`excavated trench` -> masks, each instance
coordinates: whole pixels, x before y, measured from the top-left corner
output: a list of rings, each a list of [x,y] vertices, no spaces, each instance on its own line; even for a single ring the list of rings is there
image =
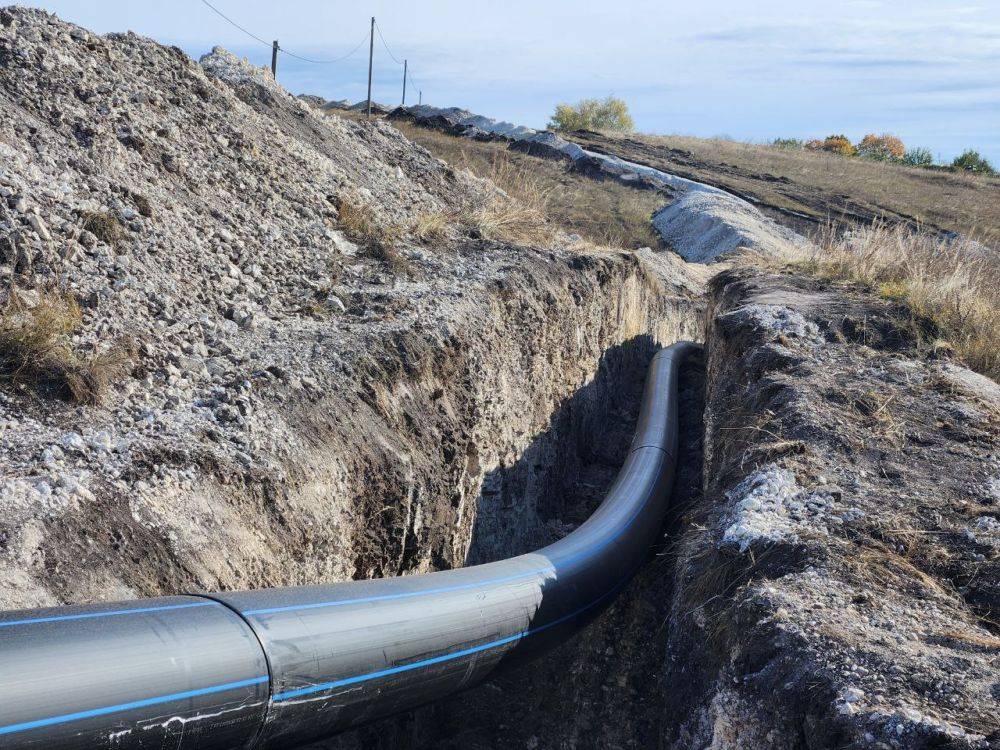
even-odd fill
[[[662,541],[651,553],[649,562],[606,612],[580,635],[533,664],[449,699],[367,726],[310,747],[314,750],[362,748],[647,747],[657,744],[666,699],[662,680],[672,576],[670,533],[677,519],[700,495],[702,462],[703,363],[696,357],[683,369],[680,387],[681,452],[671,515],[664,524]],[[652,337],[643,334],[604,351],[592,380],[564,400],[549,418],[547,428],[536,436],[512,464],[488,472],[483,480],[466,564],[477,564],[520,554],[564,536],[590,515],[612,483],[624,459],[635,423],[646,364],[657,346]]]
[[[341,236],[336,269],[314,266],[305,251],[327,233],[335,196],[316,193],[317,184],[364,186],[387,220],[408,222],[421,209],[459,206],[469,186],[382,128],[321,127],[273,96],[245,95],[256,83],[214,52],[253,114],[184,58],[131,35],[97,39],[31,12],[3,12],[8,49],[21,49],[9,92],[19,126],[13,130],[15,186],[33,200],[31,229],[41,243],[34,269],[57,265],[48,227],[77,254],[61,258],[82,270],[70,290],[88,299],[95,332],[170,325],[145,342],[155,372],[129,379],[119,393],[130,407],[73,410],[18,393],[5,398],[6,459],[12,494],[0,523],[0,605],[7,609],[409,575],[509,557],[565,536],[593,511],[624,459],[646,363],[657,346],[702,336],[703,274],[668,254],[525,248],[465,235],[438,245],[408,246],[405,264],[354,252]],[[996,384],[976,384],[970,373],[871,336],[896,304],[844,299],[814,282],[732,280],[728,302],[717,286],[710,331],[708,433],[702,446],[703,365],[690,362],[682,375],[680,472],[661,546],[614,603],[581,634],[536,663],[444,701],[354,731],[313,748],[832,747],[992,747],[997,690],[994,631],[984,608],[997,600],[995,438]],[[754,208],[686,182],[691,199],[662,214],[668,245],[718,250],[726,237],[763,250],[793,240]],[[115,273],[129,293],[101,303],[105,265],[76,231],[80,196],[119,211],[121,198],[140,188],[156,199],[132,218]],[[127,117],[168,144],[137,138],[92,113],[120,106],[121,79],[139,87]],[[638,174],[676,185],[678,177],[614,158],[601,173],[629,181]],[[49,118],[51,91],[80,79],[83,93],[64,118]],[[197,287],[183,283],[227,255],[230,274]],[[162,132],[164,99],[190,118]],[[41,187],[67,176],[79,195],[61,198]],[[246,186],[249,162],[266,169],[266,191]],[[269,224],[271,240],[223,228]],[[324,304],[298,308],[304,286],[324,297]],[[790,496],[787,517],[753,495],[769,500]],[[199,326],[173,318],[189,302]],[[68,64],[117,77],[69,74]],[[684,516],[686,545],[672,545]],[[190,239],[214,233],[211,250]],[[193,235],[162,232],[166,226],[188,227]],[[73,121],[93,123],[81,140]],[[284,232],[302,242],[271,242]]]

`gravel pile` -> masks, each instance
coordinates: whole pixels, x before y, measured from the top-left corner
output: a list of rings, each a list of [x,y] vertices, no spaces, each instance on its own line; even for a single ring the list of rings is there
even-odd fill
[[[459,219],[498,197],[496,187],[436,159],[383,122],[359,123],[327,116],[277,85],[269,72],[216,47],[198,63],[177,50],[130,33],[98,36],[38,10],[0,8],[0,508],[0,608],[13,608],[194,590],[300,584],[463,564],[475,518],[482,477],[525,447],[559,401],[589,378],[602,352],[630,336],[692,325],[696,313],[681,264],[659,267],[659,281],[631,254],[595,253],[558,236],[544,249],[484,239]],[[685,299],[660,294],[675,278]]]
[[[129,356],[96,406],[78,407],[41,394],[32,382],[0,386],[0,508],[0,607],[34,606],[81,599],[126,597],[188,585],[156,576],[198,551],[186,575],[219,586],[210,557],[231,549],[264,543],[233,536],[239,509],[210,503],[219,482],[260,471],[280,485],[296,441],[290,414],[354,377],[356,360],[397,331],[418,326],[447,333],[463,290],[496,276],[503,258],[437,253],[408,234],[418,217],[456,209],[492,189],[465,173],[459,175],[382,123],[370,127],[315,116],[309,106],[282,90],[268,73],[217,47],[198,64],[179,51],[130,33],[98,36],[38,10],[0,9],[0,273],[5,321],[56,294],[70,296],[80,305],[80,321],[68,342],[76,356],[87,360],[125,351]],[[391,260],[349,240],[338,228],[338,205],[348,195],[372,226],[393,228],[398,235]],[[125,584],[129,559],[149,562],[149,580]],[[96,557],[80,570],[66,569],[81,547]]]

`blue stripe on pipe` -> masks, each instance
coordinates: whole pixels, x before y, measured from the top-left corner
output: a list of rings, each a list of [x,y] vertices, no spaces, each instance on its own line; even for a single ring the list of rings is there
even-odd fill
[[[430,589],[349,599],[337,600],[240,611],[243,616],[258,616],[278,613],[376,602],[409,598],[431,594],[445,593],[507,582],[545,573],[556,572],[555,566],[550,565],[545,567],[494,579],[480,580],[468,583]],[[593,556],[624,534],[646,506],[646,502],[633,512],[618,532],[601,543],[582,551],[559,560],[560,564],[567,564],[582,558]]]
[[[504,638],[408,664],[272,695],[274,702],[286,701],[303,695],[312,694],[453,660],[511,643],[544,631],[575,617],[592,608],[616,592],[631,577],[631,573],[606,593],[578,610],[536,628],[531,628]],[[99,708],[0,727],[0,736],[63,723],[106,715],[270,682],[270,677],[265,675],[256,678]],[[386,600],[471,588],[514,580],[545,572],[555,572],[555,567],[551,565],[536,570],[495,579],[415,592],[409,592],[348,600],[342,600],[247,611],[244,616]],[[208,606],[212,606],[217,603],[210,600],[202,602],[33,618],[0,622],[0,628],[28,624],[91,619]],[[646,506],[644,502],[625,522],[618,532],[593,547],[562,559],[563,564],[584,557],[589,557],[618,539],[630,526]]]
[[[610,590],[585,606],[541,626],[528,629],[507,637],[464,649],[411,663],[351,677],[274,694],[272,698],[273,702],[282,702],[306,695],[329,691],[342,687],[450,661],[515,642],[553,627],[582,614],[616,593],[631,577],[631,572]]]
[[[211,606],[216,603],[212,601],[203,601],[181,604],[105,611],[64,615],[58,615],[7,621],[0,621],[0,628],[31,624],[91,619],[145,613]]]
[[[142,700],[51,717],[0,727],[0,735],[4,735],[89,718],[96,717],[176,701],[258,685],[269,681],[269,676],[265,675],[259,677],[200,689],[176,693]]]

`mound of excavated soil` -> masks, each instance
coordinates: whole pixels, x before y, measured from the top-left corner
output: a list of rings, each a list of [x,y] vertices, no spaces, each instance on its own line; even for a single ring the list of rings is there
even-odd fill
[[[478,522],[477,503],[485,477],[526,450],[562,401],[592,377],[605,350],[630,341],[672,340],[693,330],[698,308],[681,263],[654,274],[633,254],[595,254],[563,245],[542,249],[476,240],[454,225],[433,242],[420,240],[413,228],[428,216],[472,210],[496,188],[443,164],[384,124],[363,125],[323,117],[276,85],[271,75],[217,48],[198,65],[182,53],[133,34],[98,36],[37,10],[0,9],[0,270],[4,323],[28,318],[56,290],[79,303],[81,321],[64,341],[81,360],[113,350],[128,355],[97,405],[72,405],[22,377],[0,381],[0,607],[13,608],[194,590],[308,583],[462,564]]]
[[[719,191],[699,190],[687,190],[675,201],[667,205],[655,214],[652,220],[653,226],[665,243],[691,262],[712,262],[742,250],[756,251],[766,257],[771,255],[786,256],[798,249],[808,249],[809,242],[790,229],[764,217],[759,211],[740,198]]]

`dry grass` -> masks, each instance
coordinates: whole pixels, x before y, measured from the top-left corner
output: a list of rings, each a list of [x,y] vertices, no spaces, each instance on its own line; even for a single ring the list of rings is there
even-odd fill
[[[819,239],[817,251],[793,251],[777,260],[778,265],[789,265],[819,277],[861,282],[887,298],[904,302],[914,314],[931,319],[938,326],[941,336],[970,368],[1000,381],[1000,258],[996,252],[968,241],[946,241],[931,233],[914,233],[904,228],[877,224],[837,237],[830,233]],[[747,254],[743,259],[756,265],[775,265],[775,260]]]
[[[901,449],[906,434],[904,421],[894,413],[893,403],[894,399],[893,395],[886,396],[873,390],[870,390],[855,397],[851,403],[851,407],[862,417],[865,425],[871,434],[876,435],[887,443]]]
[[[353,196],[343,195],[337,197],[338,222],[340,228],[354,240],[366,246],[390,246],[398,240],[400,234],[398,228],[386,224],[377,220],[373,211],[369,206]]]
[[[853,582],[870,591],[876,591],[887,588],[897,591],[917,591],[923,593],[932,593],[942,598],[950,598],[950,592],[942,586],[940,581],[929,575],[908,559],[913,554],[899,554],[880,545],[880,548],[858,547],[853,554],[844,556],[843,562]]]
[[[935,633],[936,637],[954,640],[977,647],[993,650],[1000,650],[1000,638],[994,636],[988,633],[980,633],[973,631],[966,632],[953,629]]]
[[[452,217],[441,211],[420,213],[413,222],[411,228],[412,235],[422,242],[436,242],[446,239],[453,224]]]
[[[82,404],[93,404],[99,401],[109,382],[121,372],[129,357],[121,346],[103,355],[81,356],[69,346],[69,337],[78,330],[82,322],[81,311],[75,299],[68,294],[48,291],[41,293],[39,304],[29,308],[15,302],[10,302],[0,316],[0,380],[31,387],[43,394]]]
[[[502,193],[493,194],[483,202],[474,202],[462,208],[459,217],[460,223],[470,232],[487,239],[507,241],[521,244],[542,245],[550,243],[554,238],[554,227],[548,222],[548,205],[551,188],[537,175],[521,165],[515,165],[506,150],[495,153],[487,178],[500,188]]]
[[[612,182],[598,182],[569,170],[567,163],[510,151],[503,142],[480,142],[398,122],[393,124],[408,137],[457,169],[467,169],[477,176],[493,180],[511,196],[539,208],[539,198],[544,197],[543,207],[549,224],[598,245],[631,249],[660,246],[660,241],[650,225],[651,215],[667,201],[652,191],[642,191]],[[516,224],[531,216],[524,216]]]
[[[395,245],[399,241],[402,231],[400,227],[378,221],[372,208],[353,196],[342,195],[337,197],[338,223],[341,229],[352,239],[365,247],[369,255],[385,265],[389,270],[398,275],[412,273],[412,264],[395,249]]]

